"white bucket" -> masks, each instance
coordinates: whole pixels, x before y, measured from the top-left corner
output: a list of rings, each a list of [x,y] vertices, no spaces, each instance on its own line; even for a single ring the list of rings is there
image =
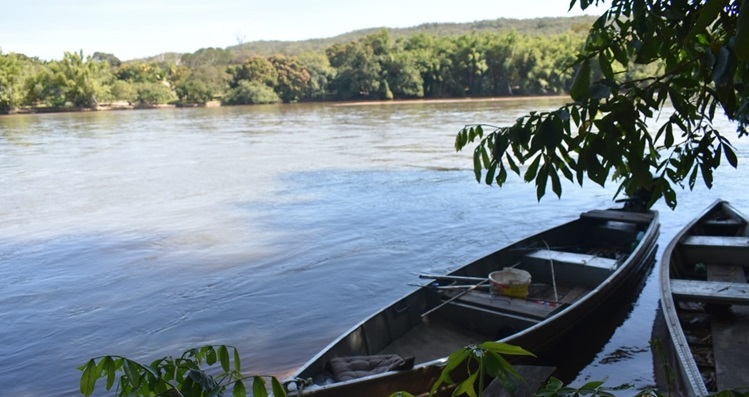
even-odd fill
[[[531,274],[524,270],[512,268],[505,268],[501,270],[493,272],[489,274],[489,280],[495,291],[503,295],[512,297],[525,298],[528,296],[528,291],[531,280]]]

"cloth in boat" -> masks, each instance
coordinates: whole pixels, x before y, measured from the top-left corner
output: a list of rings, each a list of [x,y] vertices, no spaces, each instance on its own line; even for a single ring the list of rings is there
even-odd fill
[[[371,356],[356,356],[340,357],[334,358],[329,361],[329,366],[334,379],[339,382],[381,373],[393,370],[405,370],[413,368],[414,362],[414,357],[404,359],[398,355],[373,355]]]

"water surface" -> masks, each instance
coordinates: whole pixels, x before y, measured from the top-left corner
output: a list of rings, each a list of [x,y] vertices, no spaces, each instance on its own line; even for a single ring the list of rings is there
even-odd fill
[[[0,324],[0,386],[9,396],[78,395],[78,366],[92,357],[117,353],[143,362],[205,344],[227,344],[239,347],[246,372],[286,376],[346,329],[409,291],[419,274],[449,271],[520,238],[576,217],[583,210],[610,206],[614,187],[566,185],[562,200],[550,195],[537,203],[533,186],[512,177],[503,189],[475,183],[470,152],[454,152],[454,135],[466,122],[505,125],[529,110],[559,105],[558,98],[535,101],[424,103],[371,106],[297,105],[33,115],[0,118]],[[646,278],[642,293],[623,303],[619,323],[610,326],[611,338],[586,350],[572,381],[609,378],[610,384],[652,385],[653,373],[648,343],[659,295],[653,273]],[[682,194],[675,213],[661,205],[662,234],[660,250],[686,221],[720,196],[749,211],[745,166],[721,169],[713,190],[702,188]],[[736,141],[741,164],[749,158],[747,142]]]

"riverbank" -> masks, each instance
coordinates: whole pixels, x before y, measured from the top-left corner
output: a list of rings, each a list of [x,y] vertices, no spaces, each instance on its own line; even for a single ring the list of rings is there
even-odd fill
[[[364,101],[335,103],[334,106],[339,106],[343,107],[348,106],[360,106],[383,105],[417,104],[422,103],[426,104],[449,103],[491,102],[527,101],[537,101],[541,99],[557,99],[568,98],[568,95],[557,95],[553,96],[537,96],[517,97],[513,96],[505,97],[490,97],[468,98],[455,98],[433,99],[417,99],[395,100]]]
[[[0,112],[0,116],[26,115],[31,114],[64,113],[107,111],[138,110],[171,109],[182,107],[217,107],[222,105],[219,101],[212,101],[204,104],[191,103],[185,104],[155,104],[151,105],[145,104],[132,104],[125,102],[116,102],[100,105],[95,108],[77,107],[72,108],[68,107],[34,107],[20,108],[4,112]]]
[[[220,101],[211,101],[204,104],[193,103],[185,104],[157,104],[153,105],[135,104],[130,104],[126,102],[115,102],[108,104],[101,105],[95,108],[75,108],[37,107],[21,108],[5,112],[0,112],[0,116],[9,116],[35,114],[89,112],[102,111],[145,110],[202,107],[239,106],[254,106],[252,105],[222,105]],[[335,102],[326,102],[333,106],[338,107],[394,105],[413,104],[465,103],[476,102],[498,102],[521,101],[537,101],[540,99],[556,99],[567,98],[567,95],[559,95],[556,96],[499,97],[457,98],[419,99],[387,100],[359,101]]]

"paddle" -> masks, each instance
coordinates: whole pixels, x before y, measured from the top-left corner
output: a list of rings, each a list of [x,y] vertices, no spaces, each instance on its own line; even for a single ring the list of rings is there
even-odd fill
[[[472,277],[461,276],[439,275],[424,274],[420,274],[418,278],[429,279],[442,279],[446,280],[465,281],[470,281],[479,282],[487,280],[486,278]]]
[[[425,312],[421,316],[422,318],[428,315],[444,306],[449,303],[461,297],[471,291],[489,282],[491,280],[487,279],[483,279],[480,283],[474,285],[457,294],[453,297],[443,302],[437,306]]]
[[[420,284],[409,284],[407,285],[412,286],[426,288],[430,288],[440,290],[459,289],[470,288],[474,286],[474,284],[462,285],[447,285],[443,286],[439,285],[429,284],[424,285]],[[490,287],[487,285],[483,286],[481,287]]]

